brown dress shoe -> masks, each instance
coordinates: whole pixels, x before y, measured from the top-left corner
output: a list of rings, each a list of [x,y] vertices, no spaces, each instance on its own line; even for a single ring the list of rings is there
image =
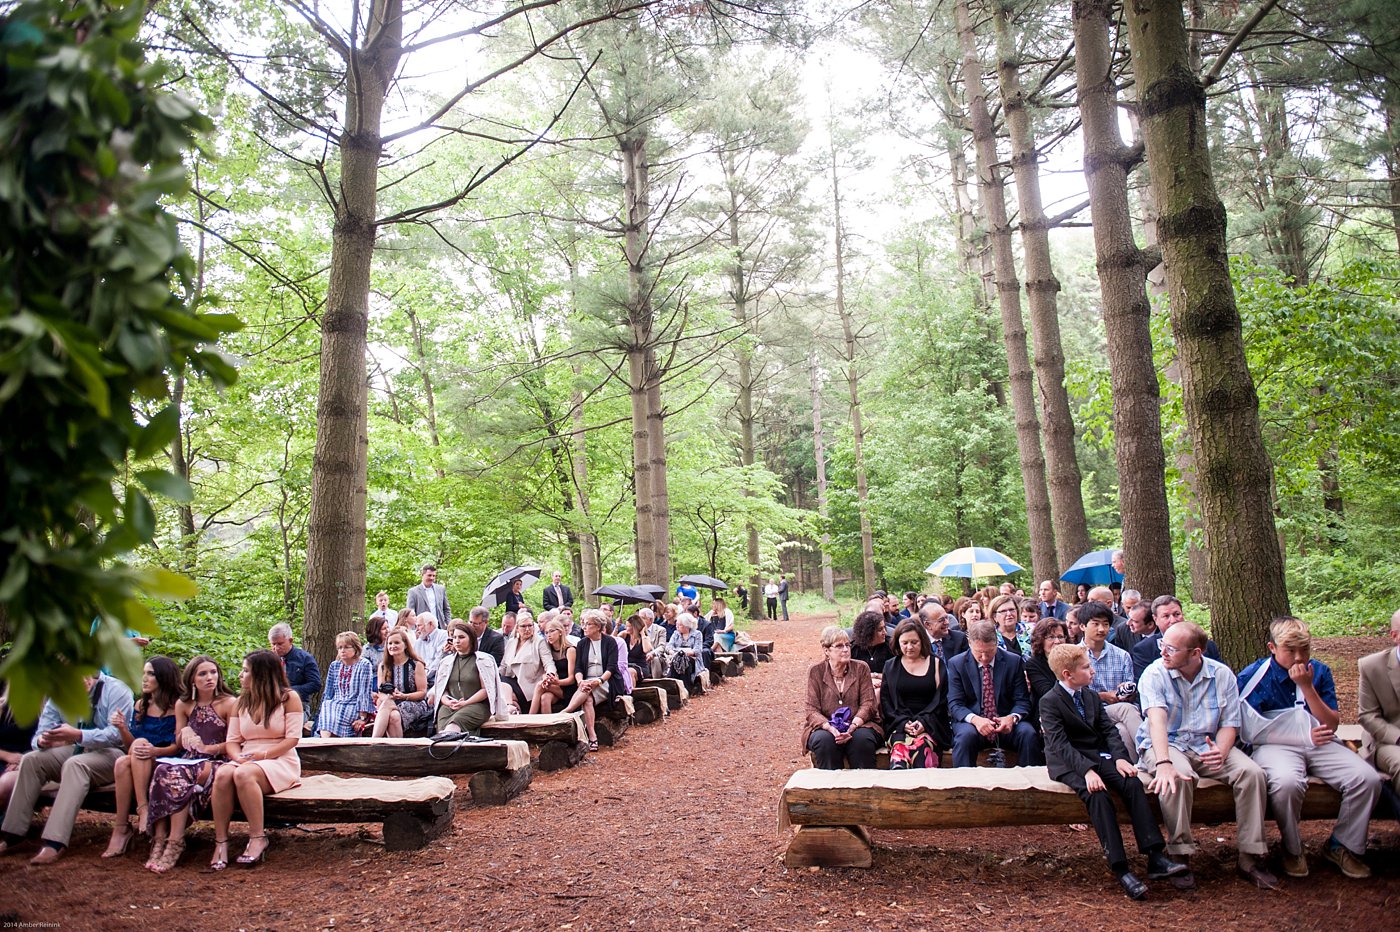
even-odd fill
[[[1276,890],[1279,885],[1278,879],[1256,862],[1247,865],[1243,863],[1238,865],[1237,870],[1241,877],[1255,884],[1258,888],[1266,890]]]
[[[59,860],[63,854],[63,849],[45,845],[29,861],[30,865],[42,866],[52,864]]]

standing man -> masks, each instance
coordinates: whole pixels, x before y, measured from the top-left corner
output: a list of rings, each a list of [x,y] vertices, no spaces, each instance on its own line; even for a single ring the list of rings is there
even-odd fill
[[[491,628],[489,624],[489,610],[482,606],[477,606],[472,609],[469,615],[469,624],[476,638],[478,650],[489,654],[495,658],[498,668],[503,662],[505,647],[505,640],[502,634]]]
[[[735,592],[739,599],[741,611],[747,612],[748,608],[749,595],[747,587],[741,583],[735,587]]]
[[[410,589],[407,594],[406,607],[418,615],[426,612],[431,613],[438,622],[439,627],[445,628],[452,617],[444,584],[437,583],[437,568],[431,564],[425,564],[422,569],[421,584]]]
[[[1041,740],[1034,727],[1026,720],[1031,712],[1029,689],[1021,656],[998,648],[996,627],[989,621],[979,619],[968,626],[969,649],[948,661],[948,706],[953,725],[953,767],[974,767],[978,752],[988,747],[1002,747],[1002,741],[1017,752],[1019,766],[1036,766],[1043,763]]]
[[[1206,634],[1198,625],[1183,621],[1172,625],[1160,639],[1160,659],[1150,665],[1139,680],[1139,695],[1145,719],[1138,732],[1139,768],[1154,775],[1148,790],[1157,794],[1167,830],[1167,852],[1187,858],[1197,850],[1190,828],[1195,784],[1201,776],[1229,783],[1235,800],[1239,874],[1262,889],[1276,889],[1279,881],[1263,867],[1262,859],[1267,853],[1263,825],[1267,800],[1267,780],[1263,769],[1235,745],[1241,721],[1237,680],[1228,666],[1205,656]],[[1171,879],[1177,889],[1194,889],[1195,881],[1189,872]]]
[[[60,859],[69,842],[78,812],[91,787],[113,782],[115,763],[124,753],[121,733],[114,720],[128,721],[133,707],[133,693],[126,684],[107,674],[100,673],[83,679],[89,694],[89,715],[71,724],[51,699],[44,704],[32,741],[32,749],[20,758],[17,780],[0,829],[0,855],[24,842],[44,784],[57,779],[60,785],[42,834],[42,847],[29,862],[35,865],[48,865]]]
[[[695,603],[698,598],[698,592],[695,586],[686,582],[682,582],[677,586],[676,593],[681,599],[687,600],[691,604]]]
[[[310,653],[294,645],[292,638],[292,628],[286,623],[278,623],[271,628],[268,635],[269,646],[281,659],[290,686],[301,698],[305,709],[311,709],[313,700],[320,694],[322,682],[318,664]]]
[[[1122,584],[1126,577],[1126,571],[1125,556],[1123,550],[1115,550],[1111,555],[1111,568],[1116,577],[1112,580]]]
[[[573,594],[569,586],[562,584],[562,574],[556,570],[552,575],[552,581],[550,586],[546,588],[542,598],[543,611],[556,610],[565,606],[572,607],[574,600]]]
[[[782,618],[785,621],[789,620],[789,615],[787,605],[789,594],[789,584],[785,572],[780,575],[780,581],[778,589],[778,596],[781,608]]]
[[[1359,686],[1359,720],[1365,732],[1363,750],[1378,770],[1391,776],[1392,787],[1400,786],[1400,610],[1391,616],[1389,634],[1393,646],[1358,660]]]
[[[1240,672],[1237,683],[1245,702],[1261,714],[1291,711],[1301,702],[1318,725],[1311,730],[1312,747],[1301,747],[1290,744],[1262,743],[1253,747],[1252,758],[1267,775],[1269,799],[1284,846],[1283,870],[1290,877],[1307,877],[1309,870],[1298,825],[1310,774],[1339,791],[1342,797],[1337,823],[1322,852],[1347,878],[1366,879],[1372,872],[1361,858],[1366,848],[1370,815],[1380,793],[1381,774],[1334,738],[1340,719],[1333,677],[1326,663],[1311,658],[1310,628],[1302,620],[1283,616],[1270,625],[1269,656],[1255,662]]]
[[[1053,581],[1046,579],[1039,584],[1038,592],[1039,598],[1038,607],[1041,617],[1053,617],[1064,622],[1068,609],[1068,605],[1060,600],[1058,590]]]

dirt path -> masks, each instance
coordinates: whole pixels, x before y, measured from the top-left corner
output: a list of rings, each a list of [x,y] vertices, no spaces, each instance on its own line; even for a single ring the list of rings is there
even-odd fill
[[[785,779],[804,762],[797,746],[805,675],[825,616],[757,627],[756,636],[777,640],[775,660],[691,703],[664,724],[632,728],[618,747],[599,752],[575,769],[536,776],[529,790],[504,808],[459,811],[453,830],[420,853],[387,853],[372,832],[350,828],[277,831],[268,863],[252,871],[202,872],[212,849],[212,829],[198,828],[181,867],[163,879],[140,870],[145,848],[116,863],[98,861],[108,826],[85,814],[63,866],[31,869],[21,857],[0,857],[0,918],[86,929],[154,928],[271,929],[436,929],[917,928],[956,923],[981,927],[1065,928],[1228,924],[1240,928],[1391,927],[1400,896],[1400,834],[1393,823],[1373,825],[1372,882],[1350,883],[1315,860],[1313,877],[1262,897],[1233,877],[1232,830],[1203,829],[1197,867],[1202,889],[1187,896],[1155,888],[1146,904],[1132,904],[1115,891],[1092,835],[1053,828],[941,833],[878,833],[875,867],[868,871],[786,871],[781,861],[785,840],[776,834],[776,804]],[[1327,652],[1341,682],[1355,682],[1354,657],[1376,647],[1356,641]],[[1328,825],[1311,823],[1304,836],[1315,849],[1327,837]]]

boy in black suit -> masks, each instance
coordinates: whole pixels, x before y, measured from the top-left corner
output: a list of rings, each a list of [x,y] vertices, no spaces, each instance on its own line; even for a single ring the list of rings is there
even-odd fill
[[[1139,851],[1147,855],[1149,879],[1163,879],[1187,873],[1188,867],[1164,854],[1165,841],[1150,808],[1135,765],[1128,761],[1126,750],[1113,722],[1105,714],[1102,700],[1092,688],[1093,669],[1082,646],[1062,644],[1051,649],[1049,663],[1060,682],[1040,700],[1040,712],[1049,777],[1070,786],[1085,804],[1110,866],[1127,896],[1134,900],[1143,899],[1149,888],[1130,871],[1114,804],[1107,791],[1110,787],[1124,802],[1130,814]]]

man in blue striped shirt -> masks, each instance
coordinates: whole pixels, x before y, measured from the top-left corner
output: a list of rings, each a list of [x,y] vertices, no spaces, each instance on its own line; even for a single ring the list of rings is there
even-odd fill
[[[1157,793],[1167,832],[1167,851],[1186,858],[1197,850],[1190,829],[1195,783],[1200,776],[1215,779],[1231,785],[1236,811],[1239,874],[1263,889],[1276,889],[1279,881],[1261,865],[1267,851],[1263,832],[1267,786],[1265,772],[1235,745],[1241,721],[1238,686],[1231,668],[1204,655],[1208,637],[1195,623],[1181,621],[1168,628],[1160,640],[1160,658],[1147,667],[1137,685],[1145,719],[1138,732],[1139,768],[1154,775],[1148,790]],[[1179,889],[1191,889],[1195,882],[1188,873],[1171,879]]]

